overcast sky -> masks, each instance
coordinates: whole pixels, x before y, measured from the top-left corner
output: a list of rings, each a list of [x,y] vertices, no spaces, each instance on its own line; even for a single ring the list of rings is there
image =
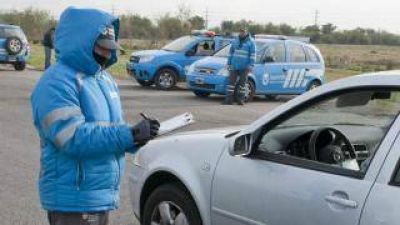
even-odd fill
[[[296,26],[303,26],[314,24],[315,14],[316,10],[319,10],[318,19],[318,23],[322,24],[330,22],[336,25],[341,29],[348,29],[358,27],[372,28],[386,30],[395,33],[400,34],[400,1],[392,0],[278,0],[179,0],[0,0],[0,9],[22,9],[28,7],[34,7],[49,10],[54,16],[58,17],[62,10],[71,5],[83,7],[94,7],[106,10],[111,12],[113,8],[115,13],[119,14],[129,12],[148,16],[154,19],[167,12],[173,13],[177,12],[178,5],[184,4],[192,9],[193,13],[204,16],[208,7],[209,21],[210,26],[219,25],[222,20],[238,20],[243,18],[263,23],[269,22],[278,23],[286,23]]]

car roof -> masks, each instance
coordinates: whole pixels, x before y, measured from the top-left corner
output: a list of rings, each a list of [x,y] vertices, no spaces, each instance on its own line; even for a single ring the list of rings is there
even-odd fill
[[[19,26],[10,24],[0,24],[0,28],[21,28]]]

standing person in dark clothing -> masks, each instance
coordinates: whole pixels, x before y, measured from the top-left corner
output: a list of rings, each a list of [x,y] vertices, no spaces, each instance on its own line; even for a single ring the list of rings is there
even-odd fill
[[[51,64],[51,59],[52,49],[54,49],[54,37],[55,27],[52,27],[46,31],[44,35],[42,43],[44,47],[45,55],[45,69],[47,69]]]
[[[255,62],[255,45],[254,41],[250,35],[245,28],[241,28],[237,39],[233,41],[229,53],[227,66],[229,71],[229,83],[227,86],[227,91],[225,100],[222,104],[232,105],[234,99],[240,105],[244,105],[244,94],[246,90],[245,87],[246,82],[248,73],[251,72]],[[239,83],[236,82],[239,77]]]

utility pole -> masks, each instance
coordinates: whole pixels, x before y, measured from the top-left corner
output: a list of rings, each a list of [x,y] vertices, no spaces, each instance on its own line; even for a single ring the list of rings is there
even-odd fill
[[[317,9],[315,12],[314,22],[315,26],[318,26],[319,15],[319,11]]]
[[[115,8],[114,4],[112,4],[111,13],[113,15],[115,15]]]
[[[208,30],[208,25],[209,21],[208,23],[209,17],[208,7],[206,7],[205,16],[205,29]]]

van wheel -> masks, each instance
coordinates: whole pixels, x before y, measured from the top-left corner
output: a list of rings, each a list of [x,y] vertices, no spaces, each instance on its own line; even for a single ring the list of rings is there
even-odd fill
[[[144,80],[136,80],[141,86],[146,87],[150,86],[154,84],[154,82],[149,80],[148,81]]]
[[[253,100],[255,93],[255,85],[253,81],[252,80],[248,80],[245,85],[245,89],[244,100],[245,102],[249,102]]]
[[[202,225],[201,218],[195,203],[190,194],[186,191],[180,186],[176,184],[165,184],[155,189],[155,190],[149,197],[145,204],[143,214],[142,225],[152,225],[156,224],[159,225],[163,224],[186,225]]]
[[[307,90],[308,91],[312,90],[318,87],[319,86],[321,86],[321,83],[319,81],[315,80],[311,82],[308,87]]]
[[[210,92],[198,91],[193,91],[193,93],[197,96],[202,98],[206,98],[210,96],[212,94]]]
[[[162,90],[168,90],[172,88],[176,85],[177,79],[177,73],[173,69],[165,68],[158,71],[156,76],[155,79],[155,83],[156,87]]]
[[[14,64],[14,66],[15,70],[20,71],[21,71],[25,70],[26,66],[26,63],[24,62],[18,62]]]

